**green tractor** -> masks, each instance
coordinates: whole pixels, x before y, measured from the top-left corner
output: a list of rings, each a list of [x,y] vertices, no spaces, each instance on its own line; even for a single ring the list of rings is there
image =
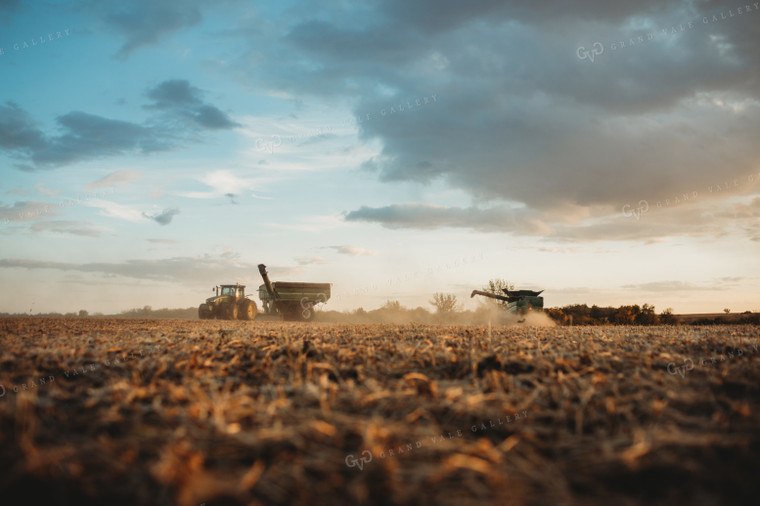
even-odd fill
[[[199,319],[254,320],[258,312],[256,303],[245,296],[245,285],[234,284],[236,285],[222,285],[211,288],[215,295],[207,299],[205,303],[200,304],[198,311]]]

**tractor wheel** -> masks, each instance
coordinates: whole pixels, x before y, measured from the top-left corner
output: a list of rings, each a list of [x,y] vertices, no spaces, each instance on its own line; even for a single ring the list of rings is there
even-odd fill
[[[248,300],[241,304],[239,315],[240,315],[241,319],[250,321],[254,320],[257,314],[257,307],[255,302]]]
[[[237,319],[238,313],[238,308],[236,304],[232,303],[229,303],[224,309],[224,319],[230,320],[234,320]]]
[[[205,304],[201,304],[198,309],[198,315],[199,319],[209,319],[210,317],[209,313],[205,306]]]

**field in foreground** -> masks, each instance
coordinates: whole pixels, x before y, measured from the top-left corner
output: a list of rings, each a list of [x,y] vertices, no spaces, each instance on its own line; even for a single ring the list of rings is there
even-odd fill
[[[535,328],[309,324],[262,322],[0,318],[0,496],[4,504],[169,504],[218,506],[232,504],[645,504],[755,504],[760,493],[760,326]]]

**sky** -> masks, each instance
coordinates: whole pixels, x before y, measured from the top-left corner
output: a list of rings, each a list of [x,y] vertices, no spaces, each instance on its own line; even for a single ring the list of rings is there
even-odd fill
[[[425,308],[435,292],[455,294],[467,309],[476,307],[469,293],[497,277],[525,289],[544,289],[545,306],[649,304],[678,313],[760,310],[760,3],[683,0],[612,2],[601,0],[534,1],[374,0],[281,1],[276,2],[172,0],[0,2],[0,312],[117,312],[137,307],[192,307],[208,297],[213,285],[239,282],[255,289],[261,282],[256,265],[266,264],[272,280],[333,282],[328,310],[375,309],[390,300]]]

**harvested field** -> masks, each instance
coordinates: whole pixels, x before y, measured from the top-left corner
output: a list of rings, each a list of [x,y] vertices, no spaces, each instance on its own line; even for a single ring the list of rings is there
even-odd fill
[[[0,320],[0,491],[3,504],[178,504],[182,506],[248,504],[755,504],[760,490],[760,328],[756,326],[531,328],[313,324],[262,322],[8,318]]]

